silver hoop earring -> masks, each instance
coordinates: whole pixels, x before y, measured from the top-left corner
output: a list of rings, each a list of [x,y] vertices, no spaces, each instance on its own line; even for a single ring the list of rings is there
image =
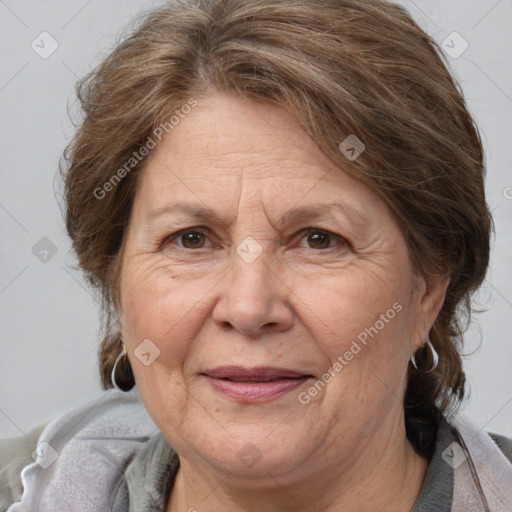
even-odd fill
[[[120,391],[129,391],[134,385],[131,367],[124,344],[122,350],[116,359],[111,374],[111,382],[114,388]],[[118,384],[118,380],[121,382]]]
[[[422,373],[429,373],[433,371],[437,368],[439,361],[439,357],[437,352],[433,346],[429,338],[427,340],[426,344],[432,353],[432,366],[429,370],[425,371],[418,368],[415,358],[415,353],[411,354],[410,359],[415,369],[421,372]]]

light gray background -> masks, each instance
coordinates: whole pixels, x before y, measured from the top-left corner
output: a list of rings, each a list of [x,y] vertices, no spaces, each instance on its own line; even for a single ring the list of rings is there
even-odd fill
[[[43,2],[24,0],[0,0],[0,42],[2,63],[0,67],[0,147],[1,151],[0,224],[1,234],[0,257],[0,437],[18,436],[82,401],[98,397],[100,390],[96,362],[98,324],[97,307],[74,264],[54,190],[54,180],[61,153],[73,130],[66,110],[76,111],[73,84],[106,54],[124,25],[140,11],[162,2],[134,0],[47,0]],[[512,435],[512,345],[510,337],[512,310],[512,172],[512,143],[510,139],[512,115],[511,0],[401,0],[422,26],[441,43],[455,30],[468,42],[470,48],[457,59],[449,58],[452,68],[462,85],[470,108],[482,130],[488,161],[487,193],[497,226],[488,280],[478,296],[480,306],[487,311],[476,316],[467,337],[465,362],[472,395],[465,407],[466,414],[480,427]],[[59,48],[46,59],[41,58],[30,46],[44,30],[58,42]],[[46,262],[39,261],[31,249],[43,237],[49,237],[58,252]],[[451,38],[447,43],[459,50],[463,40]]]

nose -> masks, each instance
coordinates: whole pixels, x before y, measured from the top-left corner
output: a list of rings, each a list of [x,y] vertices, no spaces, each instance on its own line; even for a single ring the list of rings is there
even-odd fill
[[[233,257],[233,263],[230,271],[220,285],[220,296],[212,314],[214,322],[222,328],[235,330],[247,336],[256,337],[274,332],[281,332],[290,328],[293,323],[293,313],[289,303],[290,291],[282,279],[276,265],[272,268],[264,253],[255,261],[249,263],[235,253]]]

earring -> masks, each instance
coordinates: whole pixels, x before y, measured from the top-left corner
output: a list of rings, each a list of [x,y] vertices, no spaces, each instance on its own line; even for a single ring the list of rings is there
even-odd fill
[[[431,351],[432,353],[432,366],[429,370],[425,371],[419,369],[416,362],[415,355],[415,353],[411,354],[410,359],[415,369],[416,369],[422,373],[429,373],[436,369],[438,365],[439,361],[439,357],[437,352],[431,342],[428,338],[426,344]]]
[[[124,344],[121,352],[116,359],[111,374],[111,382],[114,388],[121,391],[128,391],[134,387],[134,377]]]

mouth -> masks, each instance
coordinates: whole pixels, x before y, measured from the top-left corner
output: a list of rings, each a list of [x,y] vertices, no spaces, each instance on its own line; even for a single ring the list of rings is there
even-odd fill
[[[290,369],[268,367],[247,368],[232,366],[228,366],[207,370],[201,374],[210,384],[214,390],[236,400],[244,402],[262,402],[274,400],[294,390],[315,376]]]

